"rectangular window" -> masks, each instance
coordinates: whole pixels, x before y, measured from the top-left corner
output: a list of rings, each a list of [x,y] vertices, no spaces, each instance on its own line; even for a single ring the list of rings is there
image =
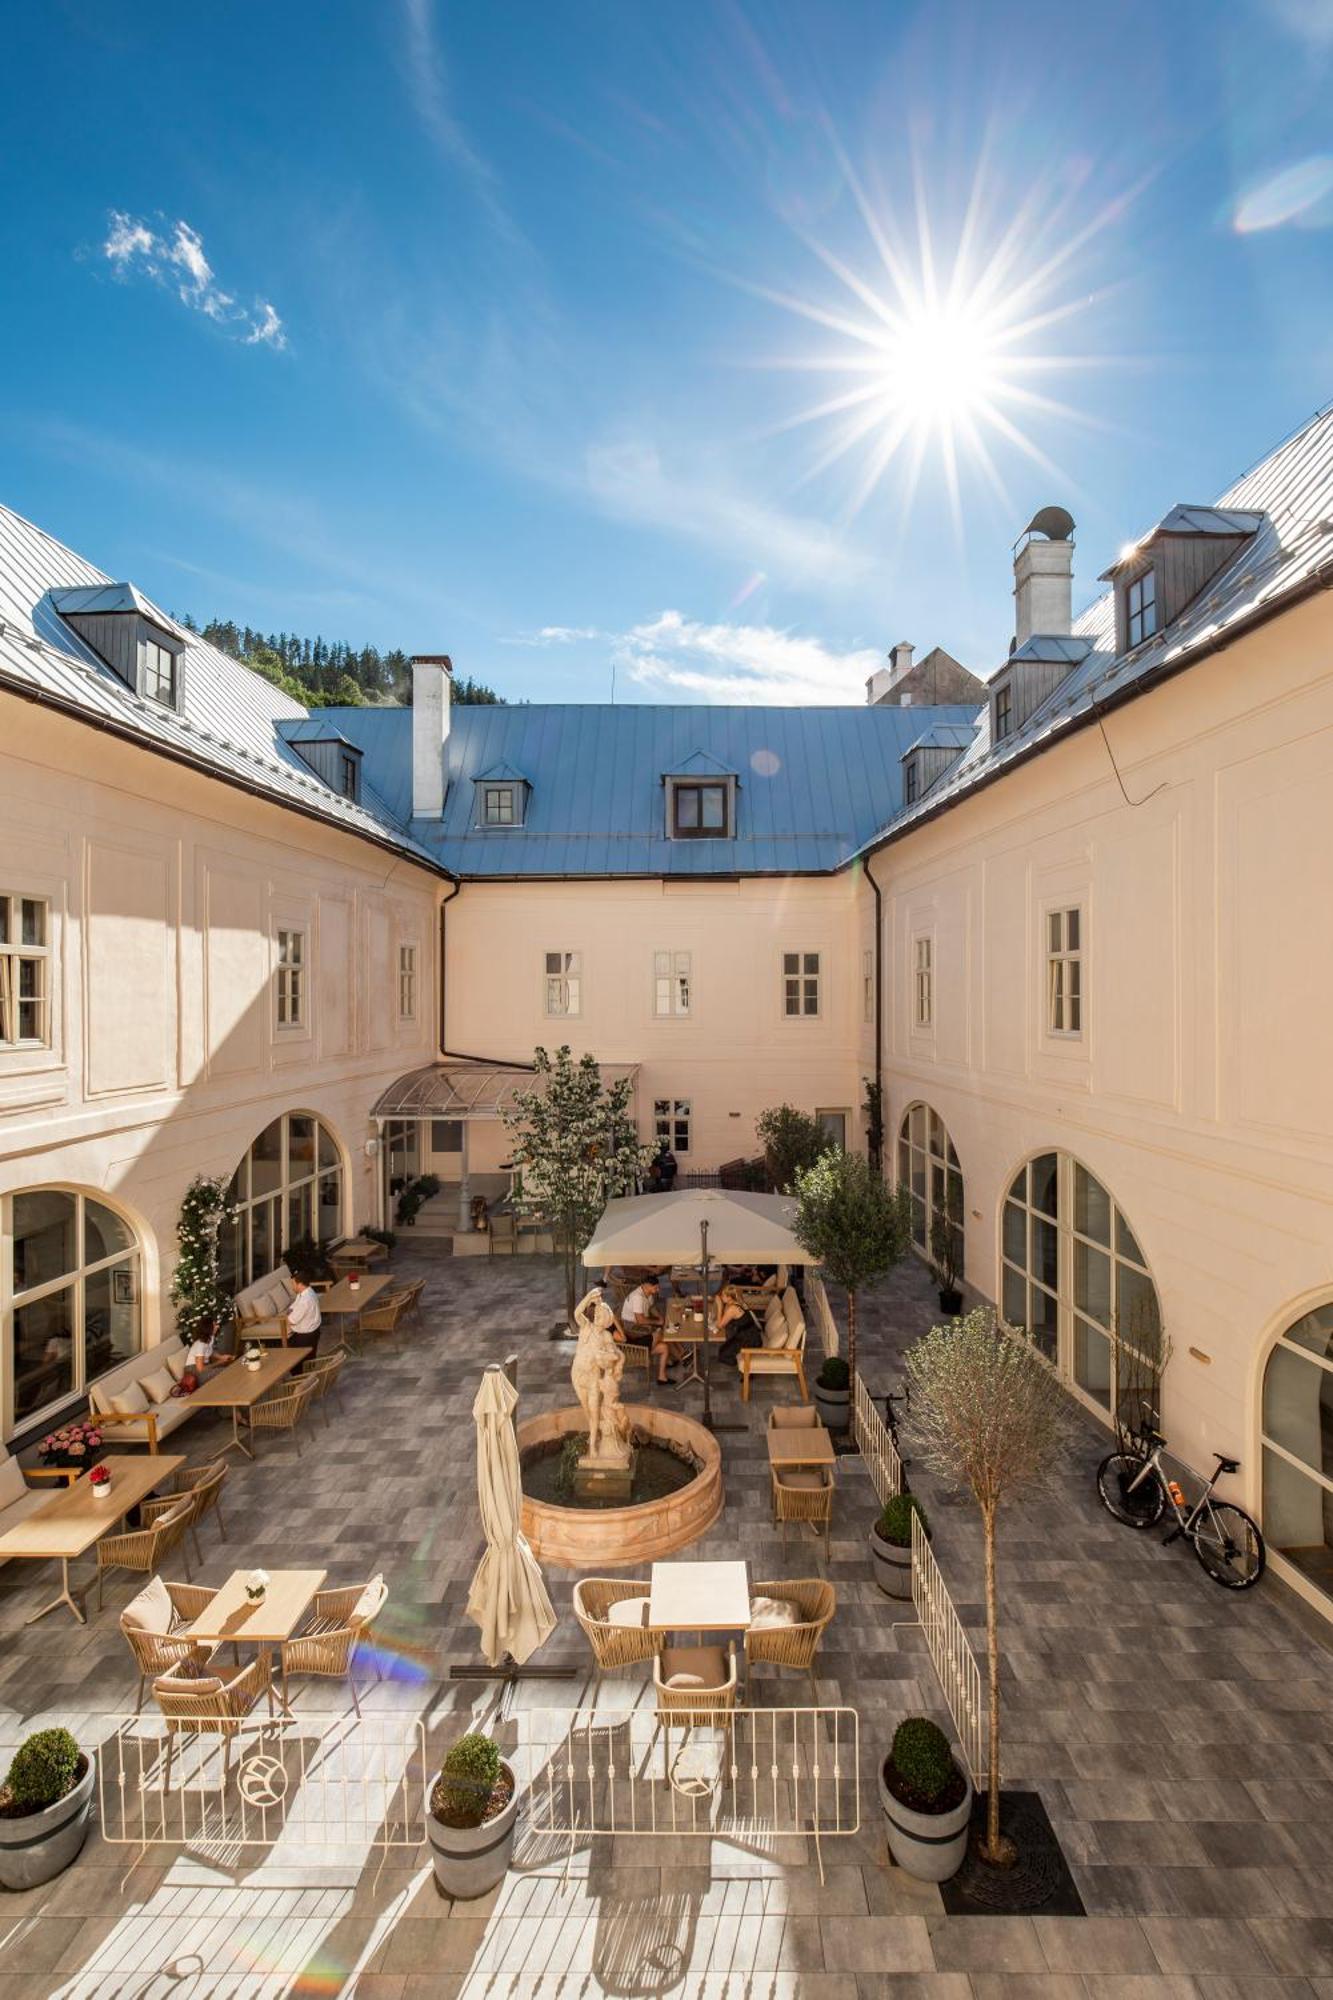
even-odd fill
[[[664,1140],[674,1154],[689,1154],[690,1147],[691,1102],[687,1100],[673,1100],[659,1099],[654,1101],[654,1141],[659,1144]]]
[[[728,833],[728,786],[721,783],[691,783],[675,782],[672,788],[673,804],[673,834],[677,837],[726,837]]]
[[[873,950],[865,950],[862,955],[863,1021],[868,1024],[874,1022],[875,1006],[874,956]]]
[[[515,790],[513,785],[488,785],[484,789],[484,823],[488,826],[510,827],[516,823],[515,800]]]
[[[1155,570],[1150,568],[1141,575],[1130,581],[1126,588],[1126,635],[1127,647],[1132,649],[1156,632],[1158,627],[1155,587]]]
[[[50,1046],[49,903],[44,899],[0,892],[0,1046]]]
[[[916,759],[912,758],[905,767],[905,803],[909,805],[916,802],[919,796],[919,769]]]
[[[417,947],[414,942],[399,944],[399,1019],[408,1020],[415,1019],[417,1010]]]
[[[176,657],[169,649],[149,640],[141,643],[141,692],[144,697],[172,709],[176,707]]]
[[[661,1018],[686,1018],[691,1013],[691,953],[683,951],[662,950],[654,952],[654,1014]]]
[[[914,978],[913,1001],[913,1018],[916,1029],[929,1029],[933,1023],[933,937],[920,936],[914,939],[913,954]]]
[[[548,1017],[577,1017],[581,1012],[581,952],[555,952],[545,953],[545,1012]]]
[[[1012,725],[1012,691],[1010,686],[1006,685],[996,691],[994,699],[994,735],[996,743],[1002,740],[1010,733]]]
[[[277,1025],[280,1030],[300,1028],[305,1025],[306,995],[305,977],[306,967],[306,933],[297,929],[279,929],[277,934],[278,956],[276,975],[276,1011]]]
[[[355,802],[359,795],[359,760],[354,753],[340,751],[340,788],[343,796]]]
[[[816,952],[788,952],[783,954],[783,1008],[785,1016],[793,1018],[818,1016],[820,1011],[820,954]]]
[[[461,1153],[463,1140],[463,1125],[461,1120],[431,1120],[430,1131],[430,1151],[436,1155]]]
[[[1082,1034],[1082,971],[1081,910],[1077,907],[1047,912],[1047,954],[1048,1030],[1053,1035],[1076,1037]]]
[[[842,1151],[846,1151],[846,1142],[848,1115],[847,1110],[817,1109],[815,1113],[815,1119],[823,1137],[829,1145]]]

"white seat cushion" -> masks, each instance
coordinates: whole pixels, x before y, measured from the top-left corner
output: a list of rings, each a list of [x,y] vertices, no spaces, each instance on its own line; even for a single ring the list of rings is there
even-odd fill
[[[169,1368],[165,1366],[142,1378],[141,1387],[152,1404],[159,1405],[169,1400],[176,1385],[176,1380]]]
[[[132,1382],[118,1392],[112,1394],[109,1398],[111,1412],[117,1415],[126,1416],[141,1414],[147,1412],[150,1407],[149,1398],[140,1382]]]
[[[382,1607],[387,1595],[387,1590],[382,1574],[377,1573],[365,1585],[352,1610],[351,1619],[353,1623],[367,1622],[375,1617]]]
[[[751,1600],[750,1631],[795,1625],[799,1621],[796,1607],[786,1600],[760,1595]]]
[[[612,1604],[607,1612],[607,1622],[615,1626],[638,1629],[646,1628],[650,1601],[647,1596],[637,1596],[624,1599]]]

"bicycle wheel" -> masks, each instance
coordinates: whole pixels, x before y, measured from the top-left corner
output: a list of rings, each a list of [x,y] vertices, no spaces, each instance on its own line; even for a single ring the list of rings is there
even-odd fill
[[[1244,1511],[1229,1503],[1209,1502],[1199,1520],[1191,1537],[1197,1558],[1214,1582],[1228,1589],[1241,1590],[1253,1587],[1263,1574],[1266,1562],[1265,1544],[1258,1526]]]
[[[1143,1470],[1145,1461],[1135,1455],[1117,1452],[1107,1456],[1098,1468],[1097,1485],[1100,1498],[1107,1509],[1118,1521],[1137,1530],[1147,1530],[1161,1519],[1165,1504],[1163,1489],[1155,1472],[1151,1473],[1131,1492],[1129,1488]]]

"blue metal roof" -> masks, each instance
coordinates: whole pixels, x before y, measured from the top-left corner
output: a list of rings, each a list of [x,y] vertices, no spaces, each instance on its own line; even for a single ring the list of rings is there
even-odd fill
[[[410,835],[449,870],[468,877],[649,876],[677,877],[825,872],[841,866],[902,801],[901,756],[925,726],[956,724],[968,734],[977,712],[972,706],[772,708],[704,706],[453,705],[445,754],[446,798],[442,821],[411,820]],[[391,812],[411,816],[411,710],[382,708],[324,710],[325,719],[364,751],[364,776]],[[736,838],[667,839],[663,778],[699,758],[738,776]],[[496,831],[474,825],[472,783],[499,761],[524,772],[531,786],[524,826]]]

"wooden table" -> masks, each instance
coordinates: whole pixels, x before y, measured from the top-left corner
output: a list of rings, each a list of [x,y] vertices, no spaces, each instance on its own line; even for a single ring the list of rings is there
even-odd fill
[[[728,1336],[710,1328],[706,1334],[704,1313],[685,1300],[673,1299],[668,1302],[662,1336],[666,1342],[690,1348],[689,1365],[680,1379],[680,1387],[703,1379],[699,1363],[699,1350],[706,1338],[713,1345],[722,1346]]]
[[[836,1456],[829,1433],[821,1423],[812,1426],[770,1427],[766,1434],[770,1465],[776,1468],[789,1467],[819,1467],[836,1465]]]
[[[320,1297],[321,1311],[324,1318],[339,1315],[358,1318],[361,1311],[374,1300],[377,1295],[395,1282],[389,1274],[360,1275],[357,1291],[351,1290],[348,1277],[344,1277]]]
[[[85,1474],[0,1537],[0,1559],[59,1560],[62,1567],[62,1590],[25,1622],[33,1623],[64,1602],[81,1624],[86,1616],[70,1592],[69,1565],[123,1520],[126,1514],[186,1462],[184,1456],[165,1454],[130,1455],[110,1454],[99,1461],[111,1472],[112,1492],[109,1500],[98,1499]]]
[[[233,1438],[227,1448],[235,1447],[254,1458],[250,1412],[257,1401],[309,1357],[309,1350],[303,1347],[279,1345],[267,1348],[257,1368],[250,1368],[241,1360],[234,1361],[216,1373],[205,1378],[189,1400],[196,1407],[230,1408],[232,1414]],[[244,1410],[250,1441],[240,1430],[240,1414]]]
[[[749,1628],[750,1616],[750,1593],[747,1564],[743,1561],[699,1562],[654,1562],[651,1571],[648,1623],[651,1628],[669,1631],[743,1631]]]
[[[329,1252],[329,1262],[335,1266],[345,1263],[362,1266],[378,1262],[387,1257],[387,1249],[384,1244],[359,1236],[337,1246]]]
[[[186,1627],[188,1636],[203,1643],[255,1644],[260,1658],[268,1663],[273,1649],[292,1637],[327,1577],[324,1569],[269,1570],[269,1583],[262,1601],[251,1602],[245,1588],[250,1571],[234,1571],[204,1611]]]

